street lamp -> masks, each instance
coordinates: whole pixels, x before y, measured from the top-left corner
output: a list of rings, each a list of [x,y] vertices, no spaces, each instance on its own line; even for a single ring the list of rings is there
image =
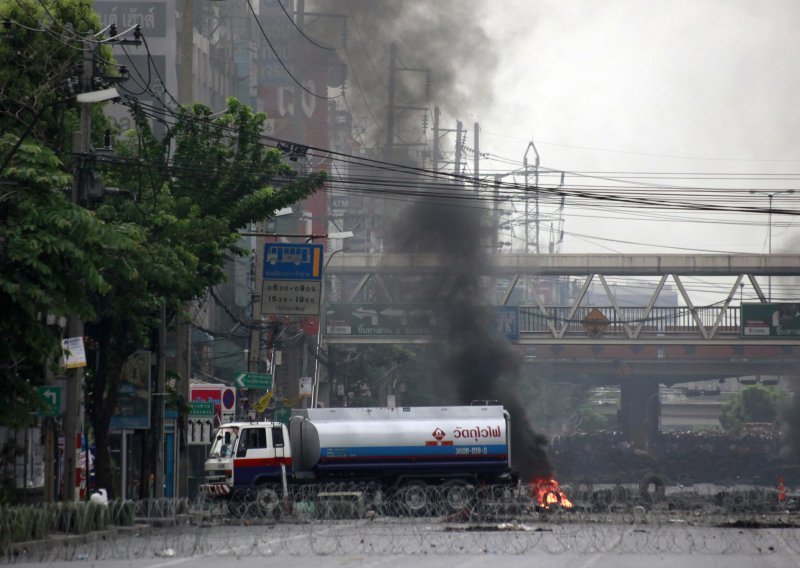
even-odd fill
[[[770,192],[754,190],[750,190],[750,194],[754,194],[766,195],[768,198],[768,254],[772,255],[772,229],[771,231],[772,223],[772,203],[775,196],[783,194],[793,194],[795,190],[793,189],[786,190],[782,190]],[[768,277],[768,301],[771,301],[771,274]]]
[[[315,358],[311,405],[312,408],[316,407],[319,395],[319,359],[321,347],[322,331],[322,327],[324,323],[325,314],[320,312],[319,319],[319,324],[317,332],[317,340],[316,344],[317,354]],[[334,256],[348,250],[345,246],[329,255],[324,264],[322,272],[323,275],[321,295],[320,309],[324,310],[325,294],[325,270]],[[329,238],[337,238],[344,239],[353,237],[353,233],[349,231],[341,233],[336,233],[328,234]]]

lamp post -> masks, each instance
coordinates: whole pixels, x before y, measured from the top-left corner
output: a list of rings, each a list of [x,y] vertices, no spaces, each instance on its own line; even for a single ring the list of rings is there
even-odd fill
[[[311,405],[312,408],[316,407],[319,396],[319,359],[321,347],[322,331],[322,327],[324,324],[325,313],[320,313],[316,341],[317,356],[315,357]],[[336,254],[347,251],[346,246],[331,253],[326,260],[323,267],[322,274],[321,306],[321,310],[324,309],[325,295],[325,270],[332,259]],[[335,238],[346,239],[354,236],[352,232],[346,231],[347,232],[329,234],[327,238]]]
[[[793,189],[786,190],[782,190],[770,192],[754,190],[750,190],[749,194],[758,194],[768,196],[768,254],[772,254],[772,208],[773,198],[778,195],[785,194],[793,194],[795,190]],[[768,277],[768,301],[771,302],[771,274]]]

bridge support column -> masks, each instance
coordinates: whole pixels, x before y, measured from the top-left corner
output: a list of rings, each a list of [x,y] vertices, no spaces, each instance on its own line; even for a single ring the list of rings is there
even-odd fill
[[[621,407],[619,420],[621,429],[625,437],[632,445],[636,449],[648,451],[652,448],[654,441],[660,430],[660,416],[659,383],[651,379],[637,378],[627,378],[621,384]]]

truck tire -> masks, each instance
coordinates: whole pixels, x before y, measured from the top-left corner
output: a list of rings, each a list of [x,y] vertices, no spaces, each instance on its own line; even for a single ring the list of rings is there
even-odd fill
[[[460,480],[449,481],[442,485],[442,496],[446,513],[450,514],[469,513],[474,503],[475,495],[475,488],[467,482]]]
[[[428,486],[422,482],[410,482],[398,490],[397,495],[399,508],[398,512],[402,515],[417,516],[424,516],[430,513],[432,505],[431,500],[431,496],[428,491]]]
[[[281,514],[281,499],[276,487],[268,485],[257,486],[255,497],[255,506],[256,512],[260,517],[278,519]]]

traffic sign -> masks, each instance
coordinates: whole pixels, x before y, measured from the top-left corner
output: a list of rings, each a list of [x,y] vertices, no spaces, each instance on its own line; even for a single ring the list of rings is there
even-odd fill
[[[213,402],[197,401],[193,401],[190,405],[190,416],[194,417],[209,416],[214,416],[214,406]]]
[[[211,435],[213,431],[214,421],[212,417],[194,417],[190,416],[188,422],[188,444],[193,445],[210,445],[212,441]]]
[[[62,390],[60,386],[38,386],[38,392],[43,408],[37,414],[43,417],[53,417],[59,415],[61,411]]]
[[[314,280],[264,280],[262,284],[261,309],[261,314],[315,316],[320,314],[322,283]]]
[[[240,388],[269,390],[272,388],[273,380],[272,375],[260,373],[241,373],[236,378],[234,382]]]
[[[323,245],[292,243],[266,243],[264,247],[263,268],[263,279],[290,280],[308,280],[321,281],[322,275]]]

